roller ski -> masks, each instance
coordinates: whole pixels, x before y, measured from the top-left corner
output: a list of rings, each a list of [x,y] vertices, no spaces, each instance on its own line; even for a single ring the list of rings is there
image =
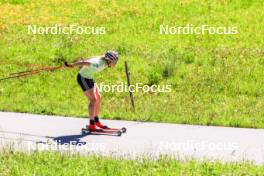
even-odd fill
[[[122,134],[122,130],[116,129],[106,128],[108,129],[101,129],[95,128],[97,129],[91,129],[91,125],[87,126],[85,127],[87,128],[82,128],[81,133],[82,131],[82,135],[94,134],[97,135],[114,135],[121,136]]]
[[[101,128],[99,129],[103,129],[105,131],[114,131],[112,132],[117,131],[121,131],[122,133],[126,133],[126,128],[124,128],[124,127],[120,129],[118,128],[111,128],[105,125],[103,125],[100,121],[99,123],[99,119],[98,122],[95,122],[95,126]]]
[[[96,121],[96,122],[92,120],[90,120],[90,125],[87,125],[86,128],[82,128],[82,130],[81,130],[83,135],[89,134],[106,135],[115,135],[120,136],[123,134],[121,133],[126,133],[126,128],[120,128],[122,129],[114,128],[110,128],[107,126],[102,124],[102,122],[101,124],[97,118]]]

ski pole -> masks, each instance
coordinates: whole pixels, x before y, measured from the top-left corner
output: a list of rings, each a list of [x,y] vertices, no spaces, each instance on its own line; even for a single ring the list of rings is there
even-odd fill
[[[31,72],[38,71],[51,71],[62,68],[63,67],[65,66],[52,67],[48,66],[49,67],[45,67],[38,69],[34,70],[30,70],[13,73],[10,73],[10,75],[18,75]]]
[[[28,76],[34,75],[40,73],[44,71],[53,71],[58,69],[65,68],[65,66],[58,66],[56,67],[42,68],[43,69],[33,70],[25,71],[23,72],[13,73],[12,76],[7,77],[0,79],[0,81],[5,80],[16,78]]]
[[[0,81],[7,80],[9,79],[22,77],[34,75],[39,73],[41,72],[31,72],[29,73],[21,74],[19,75],[11,76],[3,78],[0,79]]]
[[[131,103],[133,110],[134,112],[135,110],[134,100],[133,93],[130,88],[130,73],[128,67],[127,61],[125,61],[125,68],[126,74],[128,85],[130,96]]]

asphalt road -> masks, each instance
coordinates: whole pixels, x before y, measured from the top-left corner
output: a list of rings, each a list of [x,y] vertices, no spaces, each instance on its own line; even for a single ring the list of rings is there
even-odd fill
[[[264,164],[264,129],[249,129],[222,127],[211,127],[191,125],[185,125],[158,123],[148,123],[110,120],[103,120],[103,123],[111,127],[126,127],[128,132],[119,137],[103,135],[81,135],[81,129],[88,121],[88,119],[80,118],[63,117],[17,113],[0,112],[0,148],[25,151],[30,152],[36,150],[49,150],[67,152],[78,152],[82,154],[96,153],[96,154],[117,156],[129,158],[148,157],[155,159],[161,155],[167,155],[181,159],[191,158],[230,161],[239,161],[246,160],[253,161],[258,164]]]

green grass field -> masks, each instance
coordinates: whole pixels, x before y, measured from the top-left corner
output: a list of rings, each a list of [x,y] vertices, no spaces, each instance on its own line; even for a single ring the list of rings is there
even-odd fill
[[[31,155],[20,153],[6,153],[2,152],[0,155],[0,170],[1,176],[41,175],[53,175],[51,176],[60,175],[82,175],[97,176],[101,175],[116,176],[131,175],[135,176],[150,175],[178,176],[176,175],[185,176],[193,175],[198,176],[213,176],[224,175],[228,176],[263,175],[264,171],[264,166],[258,166],[251,163],[243,162],[245,163],[227,163],[204,161],[200,161],[190,160],[183,162],[166,158],[165,157],[154,161],[145,159],[141,160],[124,160],[108,157],[102,157],[94,156],[84,157],[76,155],[71,155],[48,152],[42,153],[35,153]]]
[[[56,66],[66,60],[70,62],[79,57],[86,57],[103,53],[107,50],[112,49],[116,50],[121,54],[120,61],[115,69],[105,71],[96,76],[96,81],[108,84],[116,84],[126,81],[124,69],[124,60],[129,61],[132,83],[141,83],[151,85],[171,85],[173,90],[169,93],[135,93],[136,113],[130,112],[129,93],[108,93],[102,92],[103,99],[101,116],[110,119],[117,119],[211,125],[264,128],[264,88],[263,83],[264,71],[264,37],[263,21],[264,15],[264,2],[260,0],[239,0],[199,1],[195,0],[165,1],[161,0],[147,1],[134,0],[96,1],[90,3],[78,0],[74,1],[66,0],[0,0],[0,76],[6,76],[11,72],[27,70],[27,67],[14,65],[14,63],[20,63]],[[27,112],[39,114],[46,114],[85,117],[87,113],[87,101],[76,81],[77,70],[65,70],[52,73],[46,73],[28,78],[0,82],[0,111],[6,111]],[[159,28],[161,24],[183,26],[190,24],[197,26],[205,24],[212,26],[234,26],[238,28],[239,34],[233,35],[159,35]],[[106,35],[51,35],[35,35],[27,33],[27,25],[51,26],[57,24],[67,26],[73,24],[81,26],[98,26],[105,27]],[[12,64],[2,64],[8,62]]]

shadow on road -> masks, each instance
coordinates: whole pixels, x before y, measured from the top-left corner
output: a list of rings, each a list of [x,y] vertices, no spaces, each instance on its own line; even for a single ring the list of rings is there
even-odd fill
[[[82,141],[81,142],[81,138],[82,138],[87,135],[66,135],[64,136],[60,136],[53,138],[53,142],[54,141],[61,145],[67,144],[76,145],[84,145],[87,143]]]
[[[36,134],[25,133],[21,132],[9,131],[0,131],[0,134],[3,136],[0,136],[0,139],[8,140],[12,140],[27,141],[33,142],[46,144],[50,142],[50,140],[60,145],[65,145],[63,144],[70,145],[84,145],[88,143],[80,140],[87,135],[99,135],[114,136],[111,134],[91,134],[93,133],[87,134],[69,135],[55,137],[51,136],[40,135]],[[6,137],[7,134],[16,136],[14,137],[16,138],[11,138],[10,136]],[[32,138],[33,136],[33,140]]]
[[[61,145],[65,144],[78,145],[84,145],[87,143],[82,141],[81,142],[81,138],[82,138],[88,135],[97,135],[112,136],[116,137],[116,135],[110,134],[103,134],[89,133],[89,134],[73,135],[68,135],[55,137],[54,136],[53,141],[58,142],[56,143]]]

